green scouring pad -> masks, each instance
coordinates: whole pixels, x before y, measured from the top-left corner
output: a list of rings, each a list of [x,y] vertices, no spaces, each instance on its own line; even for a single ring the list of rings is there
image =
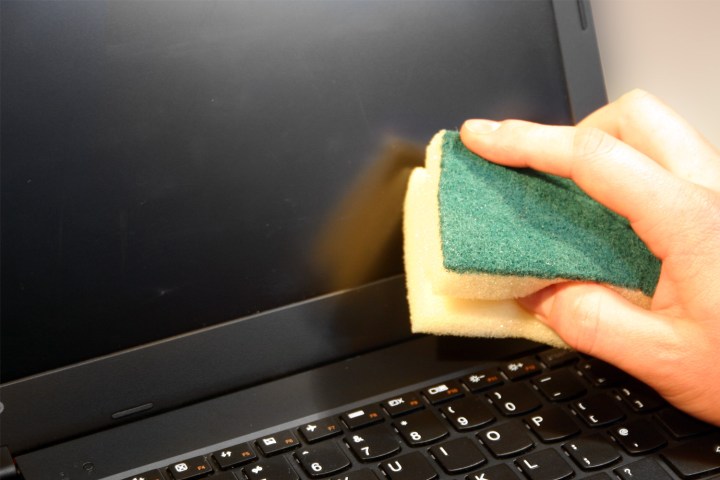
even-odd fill
[[[636,304],[648,306],[659,277],[660,263],[635,234],[626,220],[590,198],[570,180],[526,169],[514,169],[491,163],[469,151],[462,143],[457,132],[441,131],[428,146],[425,167],[413,171],[405,205],[405,260],[412,321],[415,331],[496,336],[522,336],[554,344],[562,343],[542,326],[532,324],[530,315],[524,315],[513,301],[552,284],[570,280],[597,282],[609,286]],[[478,327],[466,325],[478,316],[483,320],[494,319],[499,323]]]
[[[626,220],[589,197],[570,180],[528,169],[513,169],[486,161],[468,150],[461,141],[457,132],[446,131],[443,138],[439,198],[439,209],[443,262],[445,269],[461,274],[482,272],[491,275],[593,281],[614,285],[624,289],[637,290],[649,297],[654,293],[660,270],[660,263],[635,234]]]

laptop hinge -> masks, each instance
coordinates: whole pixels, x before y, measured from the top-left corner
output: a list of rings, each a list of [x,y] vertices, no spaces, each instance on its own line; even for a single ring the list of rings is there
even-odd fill
[[[4,446],[0,446],[0,480],[14,480],[19,478],[19,472],[12,457],[11,453],[8,447]]]

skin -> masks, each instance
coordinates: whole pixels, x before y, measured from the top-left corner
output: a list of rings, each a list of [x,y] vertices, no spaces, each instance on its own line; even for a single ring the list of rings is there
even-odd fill
[[[608,288],[592,283],[570,282],[555,285],[520,300],[521,305],[552,328],[573,348],[614,364],[654,388],[670,403],[696,417],[720,426],[720,286],[720,152],[669,107],[647,92],[635,90],[594,112],[576,126],[550,126],[515,120],[497,122],[480,119],[466,121],[460,132],[462,140],[469,149],[491,161],[511,167],[526,167],[569,178],[593,198],[628,219],[634,231],[662,262],[661,274],[649,311],[630,303]]]

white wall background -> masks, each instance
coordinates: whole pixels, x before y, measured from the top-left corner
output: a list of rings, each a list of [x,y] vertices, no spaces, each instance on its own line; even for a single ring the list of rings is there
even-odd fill
[[[613,100],[625,92],[637,87],[647,90],[661,98],[703,133],[707,139],[720,148],[720,0],[592,0],[592,7],[609,100]]]

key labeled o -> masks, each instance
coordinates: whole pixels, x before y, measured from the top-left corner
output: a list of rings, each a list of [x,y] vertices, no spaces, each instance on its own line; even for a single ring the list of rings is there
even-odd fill
[[[515,404],[511,402],[506,402],[505,405],[505,409],[510,412],[514,412],[517,408]]]
[[[499,432],[492,430],[494,431],[488,431],[485,435],[488,440],[493,441],[497,441],[501,439],[501,436]]]

